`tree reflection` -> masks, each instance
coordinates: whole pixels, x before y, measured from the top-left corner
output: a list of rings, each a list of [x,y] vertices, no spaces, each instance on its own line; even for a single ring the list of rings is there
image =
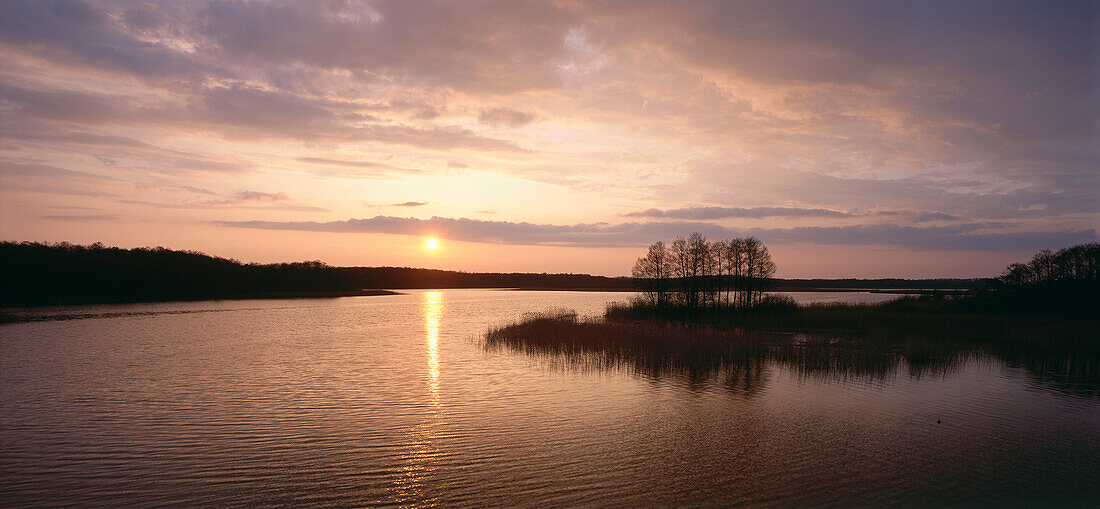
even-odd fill
[[[880,381],[903,375],[915,379],[941,379],[959,370],[970,359],[992,356],[1004,361],[1010,367],[1022,367],[1039,386],[1074,396],[1100,397],[1100,362],[1095,352],[1052,347],[1050,343],[991,342],[978,338],[971,340],[958,336],[948,338],[899,333],[891,336],[873,336],[826,334],[768,334],[668,322],[614,321],[599,319],[581,319],[567,310],[526,316],[524,321],[491,330],[485,337],[486,349],[505,349],[537,356],[554,364],[580,370],[623,370],[664,382],[675,380],[694,390],[718,383],[739,396],[752,397],[762,393],[768,382],[769,365],[781,366],[804,378]]]

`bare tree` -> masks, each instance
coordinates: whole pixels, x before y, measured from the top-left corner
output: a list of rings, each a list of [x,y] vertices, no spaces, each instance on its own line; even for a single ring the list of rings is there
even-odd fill
[[[1089,243],[1058,250],[1056,253],[1049,250],[1039,251],[1027,264],[1015,263],[1008,266],[1000,278],[1003,283],[1010,286],[1038,285],[1059,282],[1081,281],[1094,282],[1100,279],[1100,243]]]
[[[671,270],[670,275],[678,284],[678,292],[677,299],[681,304],[688,305],[690,300],[689,295],[691,289],[690,284],[691,269],[690,268],[690,257],[687,240],[682,237],[678,237],[673,241],[669,252],[671,260]]]
[[[705,237],[696,232],[688,236],[687,243],[689,264],[690,270],[689,274],[690,284],[689,307],[694,309],[705,303],[706,295],[706,281],[708,274],[710,249]]]
[[[715,273],[715,304],[717,308],[728,304],[731,270],[725,255],[728,249],[729,241],[714,241],[711,247],[711,257],[714,261]]]
[[[744,259],[743,285],[742,286],[743,293],[742,304],[746,307],[752,307],[754,304],[754,297],[756,290],[756,283],[757,277],[756,270],[759,263],[760,249],[760,241],[754,237],[748,237],[741,240],[744,251],[743,255]]]
[[[768,248],[759,242],[757,249],[757,253],[755,257],[755,265],[752,270],[754,277],[755,300],[752,305],[757,305],[762,301],[764,293],[771,285],[773,277],[777,269],[776,265],[772,260]]]
[[[671,266],[669,252],[664,242],[659,241],[650,246],[646,256],[638,258],[632,271],[633,277],[640,279],[643,285],[643,289],[651,303],[663,308],[667,303],[667,293]]]
[[[634,276],[640,279],[650,302],[662,306],[675,300],[678,304],[691,309],[711,306],[717,309],[723,306],[749,308],[759,304],[777,269],[766,246],[755,237],[737,238],[726,241],[709,242],[700,233],[693,233],[686,238],[680,236],[668,246],[660,242],[653,244],[646,256],[638,259],[633,270]]]

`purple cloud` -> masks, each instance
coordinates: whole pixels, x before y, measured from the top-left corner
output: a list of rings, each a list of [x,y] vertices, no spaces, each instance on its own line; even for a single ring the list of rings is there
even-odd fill
[[[437,217],[426,219],[376,216],[372,218],[324,222],[303,221],[287,222],[263,221],[217,221],[218,225],[242,228],[349,233],[376,233],[414,235],[433,235],[459,241],[530,245],[547,245],[593,247],[618,246],[643,246],[658,240],[666,240],[697,231],[711,238],[727,238],[745,235],[754,235],[767,242],[899,246],[924,250],[1010,251],[1033,250],[1096,241],[1098,237],[1095,230],[1030,231],[993,233],[984,231],[995,225],[978,224],[926,227],[891,225],[861,225],[837,227],[807,227],[764,229],[760,228],[738,229],[702,222],[588,223],[561,225]]]

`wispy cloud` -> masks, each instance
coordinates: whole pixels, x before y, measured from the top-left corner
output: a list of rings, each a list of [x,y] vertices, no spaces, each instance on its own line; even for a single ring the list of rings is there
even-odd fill
[[[521,127],[535,120],[536,116],[530,113],[503,107],[482,110],[477,119],[482,123],[497,127],[504,126],[512,128]]]
[[[303,212],[329,212],[327,208],[297,203],[269,203],[227,200],[220,200],[193,202],[183,201],[155,201],[135,199],[117,199],[115,203],[160,209],[191,210],[232,209],[270,211]]]
[[[898,217],[903,218],[915,223],[921,223],[937,221],[955,221],[964,219],[957,215],[934,211],[885,210],[882,211],[876,211],[867,215],[887,217]]]
[[[84,222],[111,221],[115,221],[119,218],[113,215],[101,214],[91,214],[89,215],[54,215],[44,216],[48,219],[61,221]]]
[[[407,201],[404,202],[380,204],[368,203],[364,202],[363,205],[369,208],[385,208],[389,207],[410,208],[421,207],[430,205],[432,202],[424,201]]]
[[[749,208],[729,207],[715,207],[696,207],[662,210],[653,208],[642,211],[631,212],[622,215],[631,217],[665,218],[699,220],[710,220],[728,218],[755,218],[778,217],[850,217],[854,215],[839,211],[817,208],[779,207],[753,207]]]
[[[692,207],[673,209],[659,209],[653,208],[645,210],[625,213],[623,217],[696,220],[713,220],[735,218],[746,218],[757,219],[778,217],[785,218],[842,218],[879,217],[901,219],[913,223],[921,223],[941,221],[954,221],[963,220],[961,216],[935,211],[905,210],[843,211],[819,208],[785,207],[727,207],[710,206],[706,207]]]
[[[0,175],[4,197],[48,207],[79,201],[120,217],[134,217],[128,205],[181,210],[157,214],[166,226],[197,221],[203,208],[271,210],[260,220],[286,219],[286,211],[356,210],[366,202],[394,207],[402,197],[429,197],[423,186],[456,186],[447,208],[543,222],[583,222],[579,225],[451,226],[467,238],[495,242],[584,245],[648,242],[691,224],[720,236],[731,232],[711,223],[796,224],[815,229],[760,229],[760,235],[787,242],[873,244],[910,246],[1009,246],[1087,237],[1100,219],[1100,145],[1096,144],[1095,2],[995,1],[804,4],[795,9],[785,2],[687,3],[545,2],[244,2],[213,0],[194,3],[68,0],[4,3],[0,15],[0,105]],[[7,235],[33,236],[38,212],[14,210],[2,221]],[[57,235],[84,234],[98,225],[48,224]],[[297,196],[301,188],[317,205],[278,198],[280,189]],[[189,238],[165,226],[163,234]]]
[[[280,202],[287,202],[292,200],[288,194],[282,192],[274,193],[255,191],[239,191],[226,198],[207,201],[206,204],[213,205],[227,205],[252,202],[265,202],[269,203]]]
[[[293,211],[304,212],[325,212],[327,209],[297,202],[289,194],[282,192],[269,192],[245,190],[225,195],[218,195],[203,189],[194,189],[195,194],[215,194],[217,198],[195,201],[178,201],[174,200],[154,201],[135,199],[125,199],[115,200],[119,203],[165,209],[188,209],[195,210],[232,208],[236,209]]]
[[[428,219],[376,216],[372,218],[324,222],[220,221],[218,225],[242,228],[328,232],[337,233],[376,233],[414,235],[431,235],[460,241],[531,245],[547,245],[593,247],[618,246],[643,246],[657,240],[666,240],[696,231],[713,238],[726,238],[744,235],[754,235],[771,242],[898,246],[926,250],[1016,251],[1097,241],[1096,230],[1029,231],[1017,232],[988,232],[986,224],[967,224],[942,227],[921,227],[893,225],[861,225],[837,227],[815,227],[734,229],[710,223],[688,222],[600,223],[561,225],[437,217]]]
[[[420,170],[399,167],[383,163],[373,161],[351,160],[347,160],[323,157],[297,157],[296,161],[318,165],[369,171],[356,171],[352,173],[343,173],[347,175],[364,176],[370,175],[385,176],[394,173],[416,174],[424,172]],[[329,175],[335,174],[330,170],[324,170]]]

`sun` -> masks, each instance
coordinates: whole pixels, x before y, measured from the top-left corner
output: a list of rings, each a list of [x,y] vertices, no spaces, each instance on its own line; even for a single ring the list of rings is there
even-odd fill
[[[439,244],[437,239],[433,238],[428,238],[425,243],[425,247],[429,250],[434,250],[438,248]]]

